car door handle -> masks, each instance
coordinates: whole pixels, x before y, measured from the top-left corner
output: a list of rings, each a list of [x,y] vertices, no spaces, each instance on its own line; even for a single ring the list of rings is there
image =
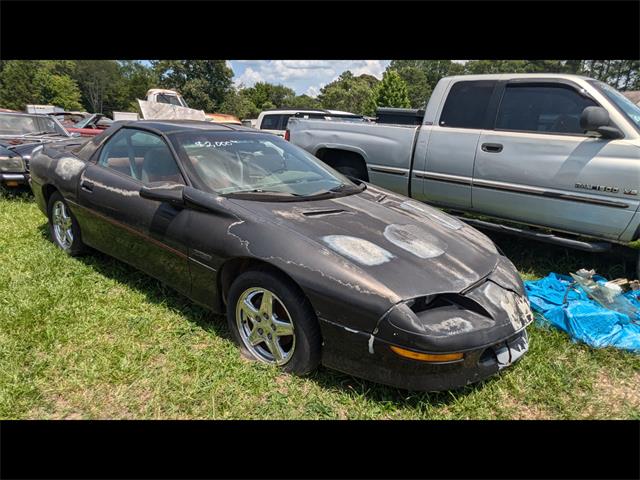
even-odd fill
[[[81,183],[81,187],[84,191],[88,192],[92,192],[93,191],[94,183],[86,180],[83,180]]]
[[[481,149],[486,152],[494,153],[498,153],[502,151],[503,147],[503,145],[502,144],[494,143],[484,143],[481,145]]]

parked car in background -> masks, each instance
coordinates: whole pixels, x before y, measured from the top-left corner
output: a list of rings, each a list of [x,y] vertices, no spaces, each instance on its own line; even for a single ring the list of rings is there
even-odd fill
[[[219,123],[226,123],[230,124],[241,125],[240,121],[236,116],[219,113],[206,113],[201,110],[190,108],[180,93],[174,90],[160,89],[150,89],[147,93],[146,101],[139,101],[140,106],[142,113],[143,119],[186,119],[208,121]]]
[[[289,119],[294,116],[298,115],[304,118],[311,118],[327,120],[336,119],[348,121],[348,120],[363,121],[363,116],[348,112],[333,110],[309,109],[274,109],[261,112],[257,118],[255,128],[284,137]]]
[[[438,210],[389,191],[350,180],[301,149],[276,136],[245,127],[193,121],[142,121],[115,125],[80,147],[46,146],[33,156],[31,185],[38,207],[48,216],[52,241],[65,252],[77,256],[88,245],[142,270],[211,309],[226,314],[230,330],[244,355],[297,374],[309,373],[320,364],[381,383],[409,389],[436,390],[455,388],[486,378],[518,360],[529,349],[526,328],[533,318],[517,270],[486,236]]]
[[[104,114],[90,114],[70,127],[67,127],[67,130],[72,133],[77,133],[82,136],[93,136],[97,135],[110,126],[114,122]]]
[[[251,128],[256,128],[257,123],[257,119],[242,119],[241,122],[243,126]]]
[[[71,127],[80,121],[91,115],[87,112],[75,111],[64,111],[60,112],[52,112],[48,114],[53,116],[66,128]]]
[[[235,125],[242,125],[242,122],[236,116],[228,114],[214,113],[205,114],[206,118],[210,121],[216,123],[225,123]]]
[[[27,184],[29,179],[29,161],[34,150],[45,143],[71,139],[73,138],[56,119],[44,114],[29,114],[18,112],[12,113],[0,112],[0,185],[7,187],[16,187]]]
[[[342,172],[425,202],[456,211],[492,217],[492,221],[464,218],[474,225],[589,251],[605,251],[614,243],[625,243],[640,239],[640,108],[606,83],[579,76],[552,74],[503,74],[448,77],[440,80],[430,97],[421,126],[334,122],[294,119],[289,121],[290,140]]]

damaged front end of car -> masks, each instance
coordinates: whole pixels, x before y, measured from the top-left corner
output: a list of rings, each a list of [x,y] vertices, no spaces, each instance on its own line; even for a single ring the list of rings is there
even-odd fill
[[[382,316],[372,333],[350,330],[328,321],[321,321],[325,341],[323,363],[328,366],[369,380],[405,389],[431,391],[454,389],[482,380],[513,364],[529,349],[526,328],[534,319],[516,269],[506,257],[501,258],[490,275],[461,292],[427,295],[405,300],[396,304]]]

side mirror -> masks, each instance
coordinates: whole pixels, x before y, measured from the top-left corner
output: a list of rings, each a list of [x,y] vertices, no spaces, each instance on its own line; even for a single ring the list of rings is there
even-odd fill
[[[610,119],[608,111],[602,107],[594,106],[589,106],[584,109],[580,118],[580,127],[586,131],[599,132],[603,138],[613,139],[622,137],[622,133],[615,127],[610,125]]]
[[[185,187],[184,185],[171,182],[153,182],[142,187],[139,192],[140,197],[147,199],[171,204],[176,207],[180,207],[184,206],[183,192]]]

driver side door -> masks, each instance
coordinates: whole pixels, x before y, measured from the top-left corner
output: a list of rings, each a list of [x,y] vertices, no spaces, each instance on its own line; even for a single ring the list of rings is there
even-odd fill
[[[580,127],[580,117],[585,107],[598,105],[595,100],[581,92],[577,85],[543,80],[519,80],[505,83],[493,130],[483,130],[478,142],[474,167],[472,194],[474,210],[496,217],[568,232],[617,239],[628,225],[639,203],[637,197],[625,195],[625,188],[635,188],[637,177],[633,148],[623,139],[609,139],[590,136]]]
[[[83,240],[95,248],[128,263],[186,294],[190,293],[190,279],[184,235],[188,212],[166,203],[142,198],[138,194],[142,185],[163,180],[185,185],[184,177],[170,147],[163,138],[152,132],[135,128],[123,127],[113,135],[94,156],[95,161],[85,170],[80,179],[78,198],[85,218],[83,224]]]

